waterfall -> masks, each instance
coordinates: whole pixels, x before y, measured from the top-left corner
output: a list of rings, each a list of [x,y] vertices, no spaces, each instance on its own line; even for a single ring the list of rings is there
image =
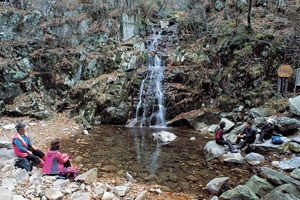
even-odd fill
[[[138,100],[136,105],[135,118],[127,125],[131,127],[134,126],[144,126],[165,127],[166,125],[165,114],[166,116],[166,109],[164,105],[164,91],[165,86],[163,85],[164,77],[164,71],[165,67],[164,60],[167,56],[167,51],[172,45],[174,41],[175,37],[175,33],[177,29],[177,23],[175,22],[170,26],[163,26],[160,24],[153,24],[152,33],[146,40],[145,42],[147,50],[148,62],[147,68],[140,74],[143,77],[141,83],[138,98]]]

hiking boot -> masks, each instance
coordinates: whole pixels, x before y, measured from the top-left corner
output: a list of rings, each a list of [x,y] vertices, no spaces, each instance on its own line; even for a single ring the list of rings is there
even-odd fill
[[[264,142],[262,141],[257,141],[256,144],[262,144]]]

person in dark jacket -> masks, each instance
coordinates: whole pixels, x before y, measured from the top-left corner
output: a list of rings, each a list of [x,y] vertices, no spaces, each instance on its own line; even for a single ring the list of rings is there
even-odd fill
[[[267,123],[266,123],[261,127],[259,132],[260,136],[258,142],[256,143],[263,143],[263,140],[266,139],[270,139],[272,137],[274,128],[274,120],[270,118],[270,119],[267,120]]]
[[[235,143],[235,144],[239,145],[236,147],[239,148],[239,149],[244,147],[248,144],[254,143],[256,138],[256,132],[254,128],[252,127],[252,123],[251,121],[247,121],[246,124],[246,126],[242,133],[237,135],[237,139]],[[240,144],[240,142],[243,138],[243,140]]]
[[[225,140],[223,136],[224,130],[223,130],[226,125],[226,123],[222,121],[220,124],[220,128],[218,129],[216,133],[215,138],[216,143],[220,145],[224,145],[224,144],[228,146],[230,150],[231,153],[235,153],[238,151],[236,150],[235,150],[230,140]]]

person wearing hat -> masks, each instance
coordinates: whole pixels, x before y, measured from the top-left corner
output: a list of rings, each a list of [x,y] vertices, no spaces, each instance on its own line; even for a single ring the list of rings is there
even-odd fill
[[[240,149],[244,147],[248,144],[254,143],[254,142],[256,138],[256,132],[254,128],[252,126],[252,121],[250,120],[249,119],[246,123],[246,127],[244,129],[242,133],[237,135],[237,139],[235,143],[236,144],[238,145],[237,148]],[[244,140],[239,144],[242,139]]]
[[[272,137],[274,128],[275,128],[274,124],[274,120],[270,118],[267,121],[258,131],[260,135],[258,142],[257,140],[258,145],[259,143],[263,143],[263,140],[266,139],[270,139]]]
[[[42,169],[42,171],[44,174],[51,175],[56,175],[60,173],[60,172],[64,170],[64,168],[71,167],[71,164],[69,160],[71,157],[71,156],[66,154],[62,154],[60,150],[60,139],[57,138],[52,140],[50,149],[48,149],[45,163]]]
[[[20,123],[18,124],[17,124],[15,128],[16,128],[17,132],[14,136],[12,142],[13,148],[16,155],[20,157],[24,157],[30,161],[31,161],[36,164],[42,166],[44,165],[45,155],[42,151],[38,149],[34,146],[32,141],[28,135],[26,133],[26,125],[21,123]]]

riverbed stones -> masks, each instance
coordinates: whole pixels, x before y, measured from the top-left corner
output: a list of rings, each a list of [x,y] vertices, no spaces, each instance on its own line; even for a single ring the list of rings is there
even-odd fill
[[[75,178],[75,181],[81,181],[87,184],[89,184],[93,183],[97,181],[97,170],[98,172],[97,168],[93,168],[82,174],[81,174]]]
[[[265,179],[261,178],[256,175],[254,175],[249,179],[245,185],[249,188],[257,195],[260,197],[262,197],[264,196],[275,188],[274,186]]]
[[[117,186],[115,187],[114,188],[114,194],[115,192],[118,196],[123,197],[129,192],[129,190],[128,186]]]
[[[296,115],[300,116],[300,95],[294,98],[289,98],[289,108],[291,113]]]
[[[73,200],[91,200],[91,194],[88,192],[82,192],[78,191],[80,192],[76,192],[72,194],[70,199]]]
[[[63,199],[63,195],[61,191],[57,189],[52,187],[52,188],[47,189],[45,193],[45,196],[50,200],[61,200]]]
[[[253,165],[258,165],[262,163],[264,163],[265,159],[263,155],[256,153],[253,152],[248,154],[245,156],[246,161],[250,164]]]
[[[164,131],[160,131],[162,132],[153,133],[152,135],[155,141],[156,140],[157,140],[165,144],[167,144],[175,140],[177,136],[174,134],[170,132]]]
[[[141,192],[136,196],[135,200],[144,200],[146,198],[147,194],[147,190],[145,190]]]
[[[227,163],[236,164],[243,164],[245,163],[245,159],[244,158],[241,154],[242,153],[237,152],[239,153],[235,153],[227,152],[227,153],[222,155],[223,162]]]
[[[220,195],[220,194],[228,189],[229,189],[229,178],[227,177],[223,177],[219,178],[216,178],[210,181],[206,186],[206,187],[209,191],[211,194],[216,195]]]
[[[228,190],[221,195],[220,198],[225,200],[240,199],[259,200],[259,198],[251,189],[244,185],[238,185],[238,186],[231,190]]]
[[[287,160],[280,161],[280,162],[278,167],[282,170],[287,171],[291,171],[295,169],[300,167],[300,157],[297,157]]]

